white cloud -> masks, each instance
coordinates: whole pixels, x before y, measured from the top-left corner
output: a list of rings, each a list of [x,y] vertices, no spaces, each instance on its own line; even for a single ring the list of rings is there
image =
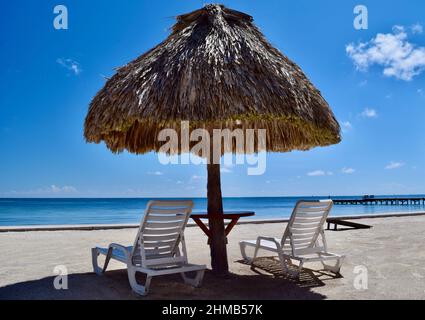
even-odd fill
[[[82,71],[82,70],[79,63],[77,61],[70,59],[59,58],[55,61],[59,64],[68,70],[74,73],[74,75],[79,75]]]
[[[191,181],[195,181],[206,180],[206,176],[193,175],[191,178]]]
[[[408,41],[408,36],[404,27],[400,26],[394,26],[392,33],[383,34],[379,32],[374,38],[367,42],[361,42],[357,45],[352,43],[346,46],[346,51],[348,55],[353,61],[357,69],[361,71],[367,71],[371,66],[376,65],[383,67],[383,74],[388,77],[394,77],[402,80],[409,81],[422,72],[425,68],[425,47],[419,47]],[[420,26],[415,26],[415,32],[420,31]]]
[[[406,164],[402,162],[395,162],[393,161],[389,163],[385,168],[385,169],[390,170],[398,169],[404,166]]]
[[[326,174],[326,172],[322,170],[315,170],[317,171],[313,171],[306,174],[309,176],[314,177],[321,176],[325,176]]]
[[[315,171],[308,172],[306,175],[310,177],[318,177],[329,176],[333,176],[334,174],[334,172],[330,171],[319,170],[315,170]],[[299,179],[302,177],[300,176],[296,177]]]
[[[374,109],[366,108],[361,114],[362,117],[369,118],[376,118],[378,115],[377,111]]]
[[[356,170],[352,168],[348,168],[344,167],[341,171],[342,173],[347,174],[352,174],[356,172]]]
[[[405,34],[405,27],[400,25],[394,25],[392,29],[393,33],[396,34],[402,33],[404,32]]]
[[[352,129],[353,127],[351,123],[348,121],[344,121],[346,122],[342,122],[341,125],[343,132],[346,132]]]
[[[150,175],[159,176],[165,175],[163,173],[159,171],[154,171],[156,172],[149,172],[146,174]]]
[[[52,185],[48,187],[47,187],[29,190],[21,190],[23,191],[11,190],[13,191],[3,193],[4,195],[9,196],[15,196],[20,197],[24,196],[33,197],[39,196],[37,197],[44,196],[67,196],[74,195],[79,193],[77,189],[75,187],[71,186],[60,186]]]
[[[236,166],[233,164],[228,163],[230,164],[224,164],[224,165],[221,169],[221,173],[232,173],[233,171],[232,169]]]
[[[423,26],[419,23],[417,23],[413,25],[410,28],[412,33],[415,34],[422,34],[423,32]]]
[[[54,185],[53,184],[50,188],[51,192],[54,193],[63,193],[67,194],[72,193],[77,193],[77,189],[75,187],[69,186],[65,186],[61,187]]]

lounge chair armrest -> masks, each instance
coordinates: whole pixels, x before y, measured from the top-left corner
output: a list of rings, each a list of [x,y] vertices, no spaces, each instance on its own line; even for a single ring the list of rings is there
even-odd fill
[[[129,260],[130,256],[130,253],[127,247],[114,243],[113,243],[109,245],[109,249],[108,251],[113,250],[115,250],[113,249],[122,251],[125,255],[127,260]]]
[[[261,245],[261,241],[269,241],[275,243],[277,247],[277,249],[281,249],[281,245],[278,241],[277,242],[275,238],[269,237],[263,237],[261,236],[257,238],[257,244],[256,244],[258,248]]]

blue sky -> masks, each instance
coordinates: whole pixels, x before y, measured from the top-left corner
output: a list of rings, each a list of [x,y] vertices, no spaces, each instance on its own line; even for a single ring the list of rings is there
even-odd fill
[[[162,166],[155,154],[136,156],[128,154],[113,155],[102,145],[86,144],[83,137],[83,125],[89,102],[105,82],[104,76],[111,76],[115,67],[122,66],[166,38],[175,16],[201,7],[205,1],[184,0],[178,1],[82,1],[18,1],[2,1],[0,11],[0,60],[3,64],[0,76],[0,197],[200,197],[206,194],[205,166]],[[223,169],[223,192],[225,196],[263,196],[389,194],[425,194],[425,31],[425,3],[421,1],[361,1],[369,10],[368,30],[355,30],[353,9],[359,1],[334,1],[230,0],[221,2],[230,7],[251,14],[269,41],[297,63],[321,91],[343,127],[343,140],[339,145],[310,151],[268,155],[266,173],[261,176],[248,176],[244,166]],[[66,5],[69,12],[69,30],[53,29],[53,8],[60,4]]]

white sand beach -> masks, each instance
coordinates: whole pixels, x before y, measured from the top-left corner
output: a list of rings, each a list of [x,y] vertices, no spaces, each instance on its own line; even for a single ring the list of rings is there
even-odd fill
[[[107,246],[111,241],[131,246],[136,230],[132,229],[93,231],[57,231],[0,233],[0,249],[2,253],[0,267],[0,299],[425,299],[425,216],[361,219],[361,223],[372,225],[372,229],[364,230],[326,231],[330,251],[347,255],[341,272],[342,278],[336,278],[323,272],[314,272],[310,269],[320,270],[320,265],[308,265],[299,281],[295,281],[285,276],[276,262],[268,257],[258,261],[258,267],[253,270],[241,261],[238,241],[255,238],[259,235],[281,237],[285,223],[246,224],[236,226],[229,238],[228,252],[231,275],[225,278],[217,278],[207,272],[202,287],[197,289],[185,285],[178,276],[154,278],[149,296],[142,298],[133,293],[129,286],[126,273],[120,264],[112,263],[110,270],[104,277],[100,277],[92,273],[90,248],[96,245]],[[206,238],[198,227],[189,227],[186,232],[190,260],[195,263],[207,264],[210,260]],[[53,286],[54,274],[53,269],[58,265],[65,265],[69,271],[68,290],[55,290]],[[354,271],[356,266],[365,266],[368,271],[368,290],[357,290],[353,284],[356,275]]]

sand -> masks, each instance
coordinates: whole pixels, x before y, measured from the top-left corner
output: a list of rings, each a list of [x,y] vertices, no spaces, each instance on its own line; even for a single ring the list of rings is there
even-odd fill
[[[238,241],[248,239],[254,239],[259,235],[280,237],[285,227],[284,223],[249,224],[236,226],[229,238],[228,254],[231,273],[227,278],[217,278],[207,271],[202,288],[195,289],[183,284],[179,276],[170,276],[154,278],[149,296],[143,298],[134,294],[129,287],[126,273],[119,263],[112,263],[110,270],[103,277],[92,274],[90,248],[96,245],[107,246],[111,241],[131,246],[137,229],[89,231],[57,231],[0,233],[0,299],[257,299],[425,299],[425,216],[412,217],[366,219],[358,222],[373,225],[372,229],[364,230],[326,231],[330,251],[347,255],[341,273],[343,277],[337,278],[321,270],[321,265],[308,265],[299,282],[287,277],[281,270],[275,259],[267,258],[261,259],[255,269],[241,262]],[[206,238],[197,227],[189,227],[186,232],[190,261],[194,263],[209,264],[209,251]],[[67,266],[68,275],[68,290],[55,290],[53,284],[55,277],[54,268],[59,265]],[[367,269],[367,289],[355,285],[359,283],[356,272],[360,270],[363,274]]]

